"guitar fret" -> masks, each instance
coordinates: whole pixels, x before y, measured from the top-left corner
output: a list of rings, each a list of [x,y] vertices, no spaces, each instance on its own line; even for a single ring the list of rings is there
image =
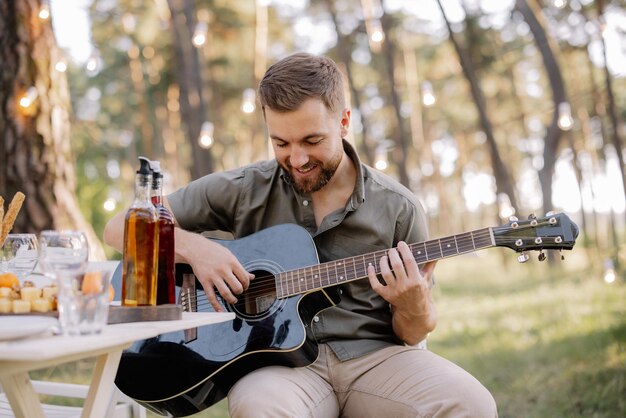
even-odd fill
[[[312,284],[310,288],[307,288],[308,291],[316,286],[314,284],[316,279],[318,280],[322,280],[320,279],[321,275],[321,265],[318,265],[317,270],[317,274],[316,274],[312,277],[311,284]]]
[[[458,254],[458,249],[456,241],[456,237],[452,236],[454,237],[443,238],[445,239],[440,240],[440,245],[442,252],[443,257],[447,257]]]
[[[427,259],[427,255],[426,250],[424,243],[420,243],[416,244],[411,245],[415,250],[416,251],[412,251],[417,263],[421,264],[428,260]]]
[[[439,242],[439,240],[433,240],[431,241],[427,241],[425,244],[427,255],[428,260],[433,260],[440,259],[442,256],[441,248]]]
[[[457,248],[459,249],[459,253],[463,253],[470,252],[475,250],[472,234],[470,233],[464,233],[456,236],[457,238]]]

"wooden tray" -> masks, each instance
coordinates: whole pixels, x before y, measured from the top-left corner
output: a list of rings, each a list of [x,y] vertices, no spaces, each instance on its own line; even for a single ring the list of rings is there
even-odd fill
[[[126,306],[109,306],[108,324],[149,321],[172,320],[177,320],[182,318],[182,306],[175,304],[165,304],[167,305],[130,307]]]
[[[109,306],[109,311],[107,323],[112,324],[148,321],[171,320],[177,320],[182,318],[182,305],[169,304],[167,305],[130,307],[120,306]],[[33,311],[26,313],[0,313],[0,316],[45,316],[58,317],[58,311],[54,310],[43,313]]]

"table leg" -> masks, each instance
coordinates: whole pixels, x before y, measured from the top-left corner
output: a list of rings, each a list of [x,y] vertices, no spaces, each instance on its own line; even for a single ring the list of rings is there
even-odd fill
[[[44,413],[37,394],[34,390],[29,376],[27,372],[22,372],[11,375],[3,376],[0,381],[16,418],[44,418]]]
[[[81,418],[94,418],[105,417],[110,402],[114,391],[114,381],[121,357],[123,349],[119,348],[114,351],[101,355],[96,358],[96,363],[92,379],[84,405]]]

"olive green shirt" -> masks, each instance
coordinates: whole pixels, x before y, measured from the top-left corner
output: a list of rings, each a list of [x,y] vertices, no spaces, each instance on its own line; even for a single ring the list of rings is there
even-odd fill
[[[409,190],[388,176],[361,163],[352,146],[344,139],[344,149],[357,167],[357,180],[353,193],[344,208],[335,211],[326,216],[318,228],[316,224],[311,196],[297,193],[275,160],[259,162],[233,170],[210,174],[192,182],[167,197],[178,224],[184,229],[197,232],[218,230],[232,233],[236,239],[277,224],[294,223],[304,227],[313,237],[321,263],[395,247],[400,240],[410,244],[427,240],[426,218],[422,206]],[[339,359],[345,360],[357,357],[392,344],[402,344],[393,332],[389,304],[372,290],[366,278],[341,285],[341,302],[335,306],[318,313],[312,324],[317,341],[328,343]]]

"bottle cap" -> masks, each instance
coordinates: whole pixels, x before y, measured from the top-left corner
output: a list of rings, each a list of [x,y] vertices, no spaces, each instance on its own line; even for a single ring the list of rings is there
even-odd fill
[[[140,163],[140,167],[138,171],[135,173],[145,175],[149,175],[153,172],[152,171],[150,167],[150,160],[145,157],[140,156],[139,159]]]
[[[150,160],[150,167],[153,172],[161,172],[160,161],[154,160]]]
[[[152,160],[150,160],[150,168],[152,172],[155,179],[158,178],[162,178],[163,176],[160,165],[160,161]]]

